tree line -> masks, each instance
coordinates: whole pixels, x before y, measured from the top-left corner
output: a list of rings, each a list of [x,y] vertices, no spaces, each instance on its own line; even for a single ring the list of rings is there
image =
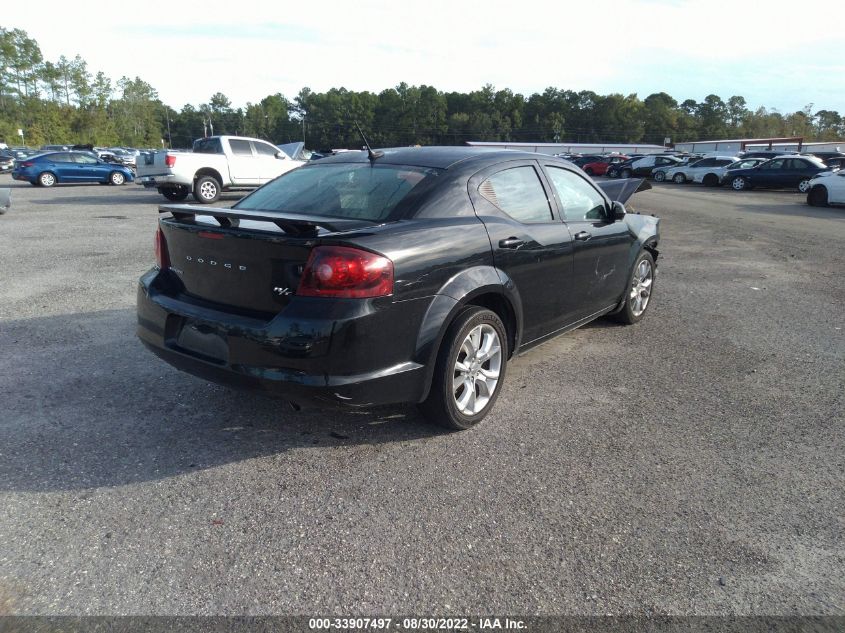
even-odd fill
[[[742,96],[723,98],[711,93],[700,102],[690,99],[679,102],[664,91],[641,99],[635,94],[601,94],[550,87],[528,96],[487,85],[468,93],[441,91],[432,86],[401,84],[378,93],[334,88],[320,94],[305,87],[291,100],[278,93],[236,109],[223,93],[214,93],[205,104],[186,104],[178,111],[162,102],[153,86],[138,77],[113,80],[101,72],[93,73],[80,55],[45,61],[37,42],[21,29],[0,29],[0,138],[9,144],[90,143],[100,146],[190,147],[194,139],[210,134],[235,134],[260,137],[280,144],[304,139],[308,148],[323,149],[362,146],[356,123],[364,129],[372,146],[455,145],[468,141],[652,143],[662,145],[667,137],[673,142],[741,137],[803,136],[807,141],[845,139],[845,118],[835,110],[815,109],[812,103],[799,111],[786,114],[762,106],[752,110]]]

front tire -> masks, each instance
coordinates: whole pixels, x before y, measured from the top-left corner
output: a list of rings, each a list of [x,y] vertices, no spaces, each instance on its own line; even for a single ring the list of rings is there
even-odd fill
[[[719,178],[714,174],[707,174],[703,179],[704,186],[711,187],[716,187],[719,183]]]
[[[125,184],[126,178],[124,174],[118,171],[114,171],[109,174],[109,183],[112,185],[119,186]]]
[[[37,180],[39,185],[45,187],[51,187],[55,185],[57,181],[56,177],[53,173],[49,172],[44,172],[39,175]]]
[[[810,190],[807,196],[807,203],[811,206],[818,206],[823,207],[828,205],[828,193],[826,187],[820,185],[816,185]]]
[[[661,171],[658,171],[654,173],[653,177],[654,181],[659,182],[663,182],[666,180],[666,176],[665,172]]]
[[[616,320],[625,324],[633,324],[639,322],[645,315],[647,308],[651,303],[656,273],[656,268],[653,256],[647,251],[642,251],[634,264],[629,280],[622,310],[614,315]]]
[[[736,191],[740,191],[750,189],[747,180],[743,177],[739,176],[732,179],[731,184],[732,188]]]
[[[592,177],[594,174],[594,173],[593,169],[588,167],[584,170],[587,175]]]
[[[202,176],[195,181],[193,195],[196,200],[203,204],[210,204],[216,202],[220,195],[220,183],[214,178],[210,176]]]
[[[623,169],[620,173],[620,177],[623,179],[627,179],[631,177],[632,175],[632,170],[628,169]]]
[[[426,400],[420,404],[420,409],[428,420],[451,430],[465,430],[477,424],[492,410],[505,378],[508,353],[508,341],[506,329],[498,315],[490,310],[476,306],[468,306],[458,315],[450,326],[441,346],[435,366],[431,389]]]

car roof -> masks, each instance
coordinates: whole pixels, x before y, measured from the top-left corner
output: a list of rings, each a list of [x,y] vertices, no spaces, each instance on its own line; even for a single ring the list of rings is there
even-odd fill
[[[493,148],[454,146],[455,147],[410,147],[381,149],[384,155],[374,160],[376,164],[409,165],[428,168],[447,169],[459,163],[470,161],[477,163],[492,164],[503,160],[546,159],[563,162],[568,162],[563,159],[549,155],[517,150],[504,150]],[[319,164],[344,163],[365,163],[369,161],[367,150],[346,152],[321,159]]]

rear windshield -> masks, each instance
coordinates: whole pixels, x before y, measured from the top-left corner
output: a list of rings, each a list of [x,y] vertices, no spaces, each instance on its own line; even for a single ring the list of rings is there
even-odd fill
[[[234,208],[381,221],[385,221],[399,217],[432,186],[441,170],[411,166],[383,165],[364,163],[336,163],[306,166],[288,172],[257,190],[236,204]]]

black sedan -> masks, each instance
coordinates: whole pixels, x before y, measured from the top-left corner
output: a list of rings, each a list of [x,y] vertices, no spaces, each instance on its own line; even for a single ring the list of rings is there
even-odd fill
[[[722,177],[722,184],[728,184],[736,191],[746,190],[757,187],[797,188],[801,193],[806,193],[810,187],[810,180],[819,173],[831,169],[819,159],[807,156],[782,156],[762,163],[756,167],[745,169],[728,170]]]
[[[652,302],[658,252],[659,219],[626,213],[622,202],[643,183],[637,180],[606,182],[612,198],[570,162],[533,153],[433,147],[345,153],[316,161],[280,176],[228,209],[183,205],[162,206],[156,240],[157,266],[141,277],[137,294],[138,336],[153,352],[176,367],[204,378],[285,398],[296,408],[304,404],[359,407],[400,402],[419,403],[428,418],[451,429],[465,429],[479,422],[491,410],[504,382],[509,357],[609,313],[625,324],[641,320]]]

